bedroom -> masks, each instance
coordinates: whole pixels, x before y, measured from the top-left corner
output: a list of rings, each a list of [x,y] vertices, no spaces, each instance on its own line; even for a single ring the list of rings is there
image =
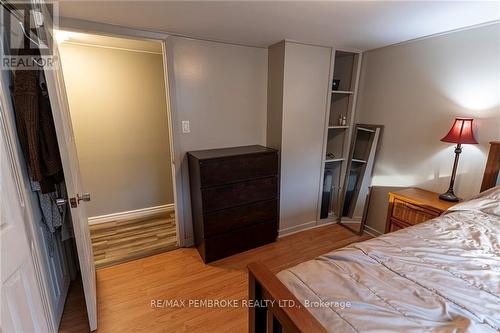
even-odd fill
[[[242,301],[257,300],[263,295],[249,295],[248,265],[259,260],[266,267],[251,265],[263,291],[278,285],[271,297],[302,298],[299,288],[278,273],[347,245],[371,238],[377,252],[385,238],[400,242],[413,232],[429,233],[427,225],[441,225],[446,217],[467,213],[452,213],[455,202],[438,199],[438,195],[447,191],[453,177],[455,194],[465,201],[498,183],[498,149],[489,142],[500,141],[500,10],[498,2],[256,2],[88,2],[59,2],[53,26],[49,20],[30,33],[33,40],[57,30],[98,34],[106,36],[162,42],[166,96],[172,129],[172,150],[179,249],[105,268],[95,270],[85,214],[86,201],[70,209],[82,284],[76,278],[69,290],[64,311],[20,311],[22,317],[2,313],[6,327],[21,317],[21,331],[103,331],[178,331],[203,332],[245,330],[263,331],[263,325],[297,332],[335,327],[339,322],[314,311],[304,312],[293,308],[240,306]],[[46,271],[29,257],[44,257],[33,227],[37,202],[33,199],[11,103],[7,70],[2,69],[2,131],[7,150],[4,179],[14,179],[5,186],[17,195],[2,211],[23,227],[26,246],[23,266],[17,261],[9,267],[32,267],[30,288],[37,309],[54,307],[46,299]],[[64,73],[55,67],[44,69],[69,198],[80,193],[77,155],[71,139],[71,118],[64,93]],[[469,332],[499,329],[494,302],[479,314],[470,309],[443,314],[435,318],[436,330],[451,325]],[[492,266],[489,282],[480,277],[485,305],[497,294],[498,249],[491,245],[498,241],[498,208],[484,213],[491,221],[493,239],[480,238],[494,255],[482,264]],[[387,322],[399,317],[386,308],[389,318],[379,323],[370,318],[379,312],[372,309],[351,324],[359,331],[420,331],[405,321],[394,327]],[[6,294],[22,299],[11,275],[2,276],[2,305]],[[331,301],[354,303],[354,295],[333,295]],[[201,302],[210,300],[236,301],[217,307]],[[68,286],[63,283],[58,301],[64,305]],[[11,249],[2,245],[2,262],[8,262]],[[459,293],[441,304],[449,308],[455,297],[466,297]],[[423,331],[430,322],[414,318]],[[350,307],[339,308],[343,313],[360,314]],[[380,252],[380,256],[399,259],[394,253]],[[244,146],[227,151],[199,151]],[[354,263],[356,256],[340,250]],[[401,228],[406,229],[385,236],[381,234]],[[427,295],[428,289],[423,287],[415,292]],[[461,156],[455,171],[453,157]],[[419,224],[445,213],[434,222]],[[464,130],[449,132],[453,124]],[[443,257],[448,265],[459,261]],[[446,291],[454,290],[451,285],[441,284]],[[375,328],[367,326],[371,321],[381,325]],[[319,326],[290,326],[302,323]],[[27,309],[22,301],[16,308]],[[262,324],[262,315],[271,319]],[[333,281],[346,283],[340,276]],[[393,295],[396,303],[403,298]]]

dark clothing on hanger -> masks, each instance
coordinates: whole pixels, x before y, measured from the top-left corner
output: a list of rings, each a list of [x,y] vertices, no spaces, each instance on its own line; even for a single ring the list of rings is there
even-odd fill
[[[40,221],[43,228],[48,254],[53,257],[56,242],[72,237],[72,231],[68,207],[57,205],[56,199],[67,197],[61,160],[48,92],[43,70],[42,68],[24,68],[20,65],[14,73],[12,94],[17,133],[28,170],[32,189],[37,195],[41,213]],[[20,50],[19,56],[39,58],[40,53],[38,49],[26,48]],[[27,37],[25,32],[25,42]],[[30,45],[28,41],[25,45]]]
[[[48,95],[42,70],[18,70],[15,75],[13,96],[17,130],[20,142],[30,173],[32,180],[40,183],[42,193],[50,193],[56,190],[55,185],[64,180],[61,161],[54,124]]]

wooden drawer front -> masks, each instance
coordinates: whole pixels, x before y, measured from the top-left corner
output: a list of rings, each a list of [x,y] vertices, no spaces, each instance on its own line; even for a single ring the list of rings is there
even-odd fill
[[[411,225],[415,225],[421,223],[439,216],[436,212],[429,211],[422,208],[400,200],[395,199],[393,209],[392,216],[397,219],[401,221],[405,222]]]
[[[234,207],[260,201],[268,200],[277,198],[278,190],[278,182],[276,177],[269,177],[245,182],[210,188],[202,189],[203,212],[207,212]]]
[[[204,187],[252,179],[269,176],[276,176],[278,172],[278,160],[277,153],[266,153],[266,154],[239,156],[234,158],[222,159],[204,160],[200,162],[201,186]]]
[[[277,200],[271,200],[227,209],[206,214],[204,217],[204,233],[205,237],[209,237],[215,235],[238,229],[255,224],[274,220],[278,220],[278,207]]]
[[[403,228],[398,225],[394,224],[395,223],[391,223],[390,230],[390,232],[392,232],[403,229]]]
[[[403,223],[397,220],[393,219],[391,219],[390,230],[389,232],[391,232],[403,229],[407,227],[411,226],[411,225]]]
[[[275,241],[277,234],[277,221],[268,221],[270,222],[263,223],[240,229],[236,231],[220,235],[205,239],[204,244],[204,261],[209,262],[237,253],[256,247]]]

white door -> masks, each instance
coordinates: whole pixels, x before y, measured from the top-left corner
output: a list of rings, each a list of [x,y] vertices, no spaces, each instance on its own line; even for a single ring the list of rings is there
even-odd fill
[[[74,202],[69,205],[71,213],[84,291],[90,329],[93,330],[97,329],[96,283],[96,278],[88,219],[85,207],[85,201],[79,199],[82,194],[82,185],[76,148],[63,76],[57,44],[53,43],[52,54],[56,60],[54,67],[44,70],[54,121],[63,168],[68,195],[68,201]],[[54,32],[50,20],[50,16],[43,5],[37,4],[44,14],[44,24],[40,29],[47,35],[53,36]]]
[[[38,206],[36,194],[32,193],[28,178],[27,170],[23,170],[23,161],[19,159],[21,152],[15,136],[15,124],[13,107],[10,101],[8,88],[9,84],[8,74],[2,76],[0,84],[0,103],[3,131],[5,141],[11,150],[10,155],[1,154],[2,158],[7,158],[12,165],[15,183],[19,185],[20,197],[23,201],[22,205],[24,226],[26,230],[26,237],[31,246],[31,255],[38,268],[42,284],[42,294],[46,296],[53,326],[57,327],[61,318],[70,282],[70,274],[68,264],[69,260],[62,241],[58,234],[51,239],[53,251],[49,251],[49,242],[42,220],[41,212]],[[15,199],[14,195],[7,198]],[[4,167],[1,171],[8,170]]]
[[[36,275],[24,224],[22,204],[23,200],[17,177],[8,157],[12,151],[9,147],[5,127],[1,126],[5,119],[0,119],[0,177],[0,207],[1,287],[0,291],[1,305],[1,314],[0,331],[12,333],[37,332],[48,332],[49,330],[42,303],[42,298]],[[0,117],[3,117],[4,110],[0,104]]]

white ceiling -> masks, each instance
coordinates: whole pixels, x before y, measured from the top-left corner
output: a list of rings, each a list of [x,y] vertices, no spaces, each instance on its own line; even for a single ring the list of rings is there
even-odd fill
[[[161,54],[162,50],[161,42],[157,41],[137,40],[138,39],[125,38],[111,37],[92,34],[63,31],[56,31],[56,40],[60,43],[80,44],[87,45],[104,47],[122,49],[144,52],[155,53]]]
[[[60,3],[60,16],[163,32],[167,32],[207,39],[249,45],[266,47],[285,38],[304,42],[367,50],[438,33],[444,32],[500,19],[500,1],[344,1],[327,2],[305,1],[296,2],[274,1],[225,1],[220,2],[204,1],[197,2],[183,1],[73,1],[67,0]]]

